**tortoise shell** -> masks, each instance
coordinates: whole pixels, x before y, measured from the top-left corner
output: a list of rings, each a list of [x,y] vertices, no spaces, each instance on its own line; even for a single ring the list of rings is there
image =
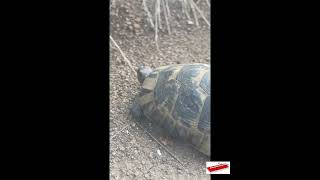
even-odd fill
[[[142,90],[136,99],[144,115],[149,119],[161,125],[170,135],[178,137],[188,141],[197,149],[201,152],[209,156],[210,156],[210,84],[210,66],[205,64],[180,64],[178,65],[174,65],[164,66],[153,70],[147,78],[142,82]]]

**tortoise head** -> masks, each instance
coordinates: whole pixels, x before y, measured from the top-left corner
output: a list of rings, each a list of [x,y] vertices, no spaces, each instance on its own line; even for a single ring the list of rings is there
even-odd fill
[[[149,76],[152,71],[153,70],[149,67],[146,67],[142,65],[140,66],[139,67],[137,71],[137,74],[139,82],[142,84],[145,79]]]

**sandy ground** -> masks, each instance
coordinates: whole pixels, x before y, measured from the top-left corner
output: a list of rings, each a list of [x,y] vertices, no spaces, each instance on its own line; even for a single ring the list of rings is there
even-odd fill
[[[210,179],[210,176],[205,174],[206,162],[209,158],[186,144],[173,139],[166,141],[160,140],[163,138],[159,132],[159,128],[155,127],[145,119],[136,120],[130,114],[130,107],[135,96],[139,90],[139,84],[134,72],[130,68],[116,47],[110,42],[110,139],[110,179]],[[159,32],[159,42],[160,52],[157,52],[154,40],[154,32],[148,24],[144,10],[143,12],[142,0],[129,1],[117,0],[115,5],[111,8],[110,14],[111,22],[110,31],[113,38],[118,44],[132,64],[135,68],[141,64],[151,66],[152,68],[170,64],[187,63],[197,62],[210,64],[210,32],[209,28],[203,20],[199,18],[200,27],[187,23],[186,18],[181,11],[181,7],[178,2],[170,3],[172,32],[170,37],[166,31]],[[146,130],[166,145],[170,152],[182,162],[183,166],[168,153],[154,140],[144,131]],[[206,6],[205,1],[200,1],[199,6],[206,14],[209,20],[209,7]],[[164,21],[162,18],[163,27],[165,27]],[[143,126],[142,130],[138,125]]]

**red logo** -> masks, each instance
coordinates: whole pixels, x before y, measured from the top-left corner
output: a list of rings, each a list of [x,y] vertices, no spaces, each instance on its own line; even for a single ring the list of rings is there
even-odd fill
[[[227,168],[230,166],[227,164],[219,164],[217,165],[212,166],[208,167],[207,168],[210,173],[211,172],[223,169]]]

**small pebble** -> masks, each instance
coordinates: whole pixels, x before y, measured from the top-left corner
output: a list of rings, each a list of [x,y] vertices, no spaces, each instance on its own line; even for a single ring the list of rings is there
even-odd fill
[[[140,29],[140,25],[136,23],[134,24],[133,25],[135,29]]]
[[[187,24],[191,25],[195,24],[190,20],[189,21],[188,19]]]
[[[159,149],[158,148],[157,152],[160,157],[161,155],[161,153]]]

